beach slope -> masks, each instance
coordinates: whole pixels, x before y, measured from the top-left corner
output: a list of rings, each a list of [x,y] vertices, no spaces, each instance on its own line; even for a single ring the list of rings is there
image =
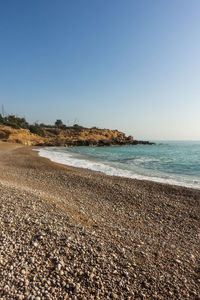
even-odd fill
[[[77,169],[57,164],[41,157],[29,147],[0,143],[0,299],[147,299],[199,299],[200,295],[199,291],[200,279],[199,275],[200,223],[200,191],[191,189],[152,182],[109,176],[82,169]]]

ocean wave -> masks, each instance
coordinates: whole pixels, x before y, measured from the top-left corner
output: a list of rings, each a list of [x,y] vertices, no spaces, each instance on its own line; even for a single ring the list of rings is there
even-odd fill
[[[118,165],[107,161],[95,161],[79,155],[75,154],[71,152],[61,150],[57,151],[54,149],[43,148],[38,150],[40,156],[47,158],[54,162],[74,167],[87,169],[103,173],[107,175],[124,177],[143,180],[147,180],[164,183],[175,185],[190,187],[200,189],[200,180],[194,179],[194,180],[187,178],[183,175],[182,178],[168,174],[161,174],[161,171],[156,173],[151,171],[148,175],[140,174],[134,170],[121,169]],[[147,172],[147,170],[144,171]]]
[[[129,158],[121,159],[120,162],[128,164],[133,164],[138,165],[145,164],[158,163],[162,164],[165,163],[169,163],[173,162],[173,159],[169,158],[162,158],[146,157],[137,157],[135,158]]]

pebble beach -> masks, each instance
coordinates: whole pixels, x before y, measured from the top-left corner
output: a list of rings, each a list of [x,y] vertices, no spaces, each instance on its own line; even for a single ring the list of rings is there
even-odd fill
[[[0,142],[0,299],[28,299],[32,300],[51,299],[200,299],[200,190],[152,182],[104,175],[100,173],[57,164],[39,156],[32,148]]]

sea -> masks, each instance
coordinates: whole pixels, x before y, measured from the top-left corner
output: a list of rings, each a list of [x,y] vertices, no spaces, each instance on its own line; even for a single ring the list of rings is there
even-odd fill
[[[156,145],[142,145],[120,146],[106,146],[100,147],[90,146],[68,147],[48,147],[39,149],[39,155],[47,158],[55,162],[75,167],[87,169],[104,173],[104,174],[130,178],[134,178],[143,180],[147,180],[200,189],[200,141],[154,141]]]

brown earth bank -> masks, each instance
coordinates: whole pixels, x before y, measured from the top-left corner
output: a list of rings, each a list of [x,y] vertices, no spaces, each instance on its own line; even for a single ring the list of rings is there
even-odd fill
[[[200,191],[192,189],[151,182],[108,176],[90,171],[63,166],[40,157],[28,147],[0,143],[0,299],[159,299],[199,299],[200,295],[199,287],[200,281],[200,258],[199,254],[200,238]]]
[[[132,136],[127,137],[124,133],[117,130],[102,129],[94,128],[88,129],[77,125],[69,129],[64,130],[57,128],[40,128],[44,136],[40,136],[36,134],[31,133],[28,129],[15,129],[8,126],[0,125],[0,140],[7,142],[17,143],[25,145],[56,146],[101,146],[124,145],[151,144],[154,144],[147,141],[140,141],[134,140]]]

